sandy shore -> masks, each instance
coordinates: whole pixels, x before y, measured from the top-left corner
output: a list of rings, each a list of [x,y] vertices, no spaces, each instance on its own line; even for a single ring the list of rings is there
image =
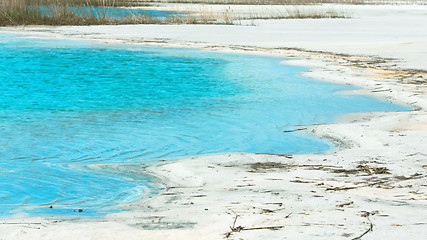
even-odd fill
[[[112,214],[103,219],[79,220],[51,219],[18,217],[0,221],[0,239],[238,239],[354,239],[363,235],[362,239],[424,239],[427,234],[427,195],[426,190],[427,152],[426,148],[427,130],[427,84],[427,28],[423,22],[427,22],[427,6],[353,6],[351,10],[356,17],[351,19],[275,20],[255,21],[255,26],[206,26],[200,25],[166,26],[149,25],[143,26],[53,27],[0,28],[0,32],[23,34],[40,37],[64,39],[91,40],[109,44],[127,43],[171,47],[195,47],[211,51],[227,51],[239,53],[282,56],[287,64],[303,65],[312,68],[303,74],[317,79],[361,86],[362,90],[352,91],[351,94],[369,94],[385,100],[412,106],[414,112],[347,114],[334,124],[301,127],[306,134],[313,134],[337,144],[337,149],[326,154],[282,155],[266,155],[235,153],[193,157],[170,162],[162,162],[151,166],[129,165],[112,166],[119,171],[134,171],[155,176],[161,187],[160,192],[146,197],[128,207],[133,211]]]

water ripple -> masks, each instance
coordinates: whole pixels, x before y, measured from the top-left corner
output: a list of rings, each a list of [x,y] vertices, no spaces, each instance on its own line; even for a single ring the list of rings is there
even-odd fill
[[[339,91],[352,88],[349,86],[322,82],[302,77],[298,74],[305,68],[281,65],[279,58],[211,53],[186,49],[167,49],[134,47],[114,47],[97,46],[82,42],[22,39],[8,35],[0,35],[0,216],[24,213],[39,215],[79,215],[96,216],[121,209],[116,206],[138,199],[150,185],[150,179],[142,176],[93,166],[97,164],[126,163],[136,164],[202,154],[232,152],[275,153],[321,153],[331,148],[331,144],[316,138],[295,133],[283,133],[299,125],[331,122],[340,114],[351,112],[409,110],[407,108],[364,96],[339,95]],[[85,209],[84,213],[75,212],[76,209]]]

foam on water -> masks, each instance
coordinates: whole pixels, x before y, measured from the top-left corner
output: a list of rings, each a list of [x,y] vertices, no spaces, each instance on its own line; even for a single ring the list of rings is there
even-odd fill
[[[90,164],[113,163],[141,163],[194,155],[233,152],[268,153],[322,153],[332,148],[331,144],[322,140],[295,132],[289,133],[283,132],[305,124],[329,123],[342,113],[372,111],[404,111],[410,108],[381,101],[371,97],[339,94],[341,90],[355,89],[350,86],[319,81],[299,76],[305,68],[279,64],[282,59],[269,57],[213,53],[186,49],[167,49],[131,46],[111,47],[82,42],[28,39],[0,33],[0,215],[7,216],[24,212],[35,215],[63,214],[72,215],[76,209],[83,208],[85,215],[96,216],[119,210],[117,205],[136,200],[149,185],[150,179],[144,176],[115,173],[89,168]]]

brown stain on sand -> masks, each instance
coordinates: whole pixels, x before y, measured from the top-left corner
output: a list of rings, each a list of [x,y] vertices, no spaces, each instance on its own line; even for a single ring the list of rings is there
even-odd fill
[[[399,78],[410,77],[411,75],[407,73],[403,72],[396,71],[390,70],[379,69],[373,68],[367,68],[367,70],[371,71],[373,74],[371,76],[376,78],[387,79],[394,79]]]

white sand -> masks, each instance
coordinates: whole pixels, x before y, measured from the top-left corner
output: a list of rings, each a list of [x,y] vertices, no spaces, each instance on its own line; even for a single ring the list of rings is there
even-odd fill
[[[123,171],[129,170],[153,174],[164,187],[160,194],[147,197],[132,205],[130,212],[112,214],[103,219],[64,221],[36,218],[5,219],[0,226],[0,239],[223,239],[230,230],[236,215],[235,231],[227,239],[354,239],[373,227],[362,239],[425,239],[427,232],[426,158],[427,121],[426,72],[417,72],[409,78],[410,72],[394,72],[399,68],[415,68],[427,70],[427,28],[427,8],[423,6],[352,6],[352,10],[357,17],[352,19],[314,20],[278,20],[256,21],[256,26],[156,26],[39,27],[25,28],[1,28],[0,32],[10,32],[48,38],[88,39],[113,44],[125,43],[193,47],[215,50],[277,55],[292,58],[285,63],[313,67],[305,75],[318,79],[356,85],[365,88],[352,93],[373,95],[383,99],[412,106],[418,111],[395,113],[370,113],[345,115],[335,124],[308,126],[306,132],[333,141],[339,148],[327,154],[282,156],[234,153],[190,158],[149,166],[114,166]],[[270,49],[276,47],[285,47],[353,54],[358,56],[346,56],[289,49]],[[396,58],[400,61],[389,60],[384,63],[367,55]],[[425,84],[411,84],[407,82],[417,80]],[[398,74],[405,75],[403,79],[395,78]],[[34,223],[30,224],[13,224],[9,223]],[[278,227],[273,230],[265,227]]]
[[[212,45],[222,45],[231,46],[236,45],[266,47],[270,48],[281,47],[303,48],[311,50],[330,51],[337,53],[360,54],[375,55],[387,58],[397,58],[401,67],[427,69],[427,30],[427,6],[414,5],[402,6],[336,6],[335,9],[340,9],[349,13],[354,18],[348,19],[313,19],[267,20],[259,20],[253,22],[257,26],[244,26],[252,24],[252,21],[244,21],[239,25],[226,26],[216,25],[148,25],[68,27],[0,28],[0,31],[9,32],[24,32],[47,37],[86,39],[97,39],[111,42],[111,39],[143,43],[164,42],[181,44]],[[244,11],[244,6],[237,6],[235,12]],[[221,11],[221,6],[214,8]],[[320,9],[329,7],[318,6]],[[260,6],[261,10],[267,6]]]

